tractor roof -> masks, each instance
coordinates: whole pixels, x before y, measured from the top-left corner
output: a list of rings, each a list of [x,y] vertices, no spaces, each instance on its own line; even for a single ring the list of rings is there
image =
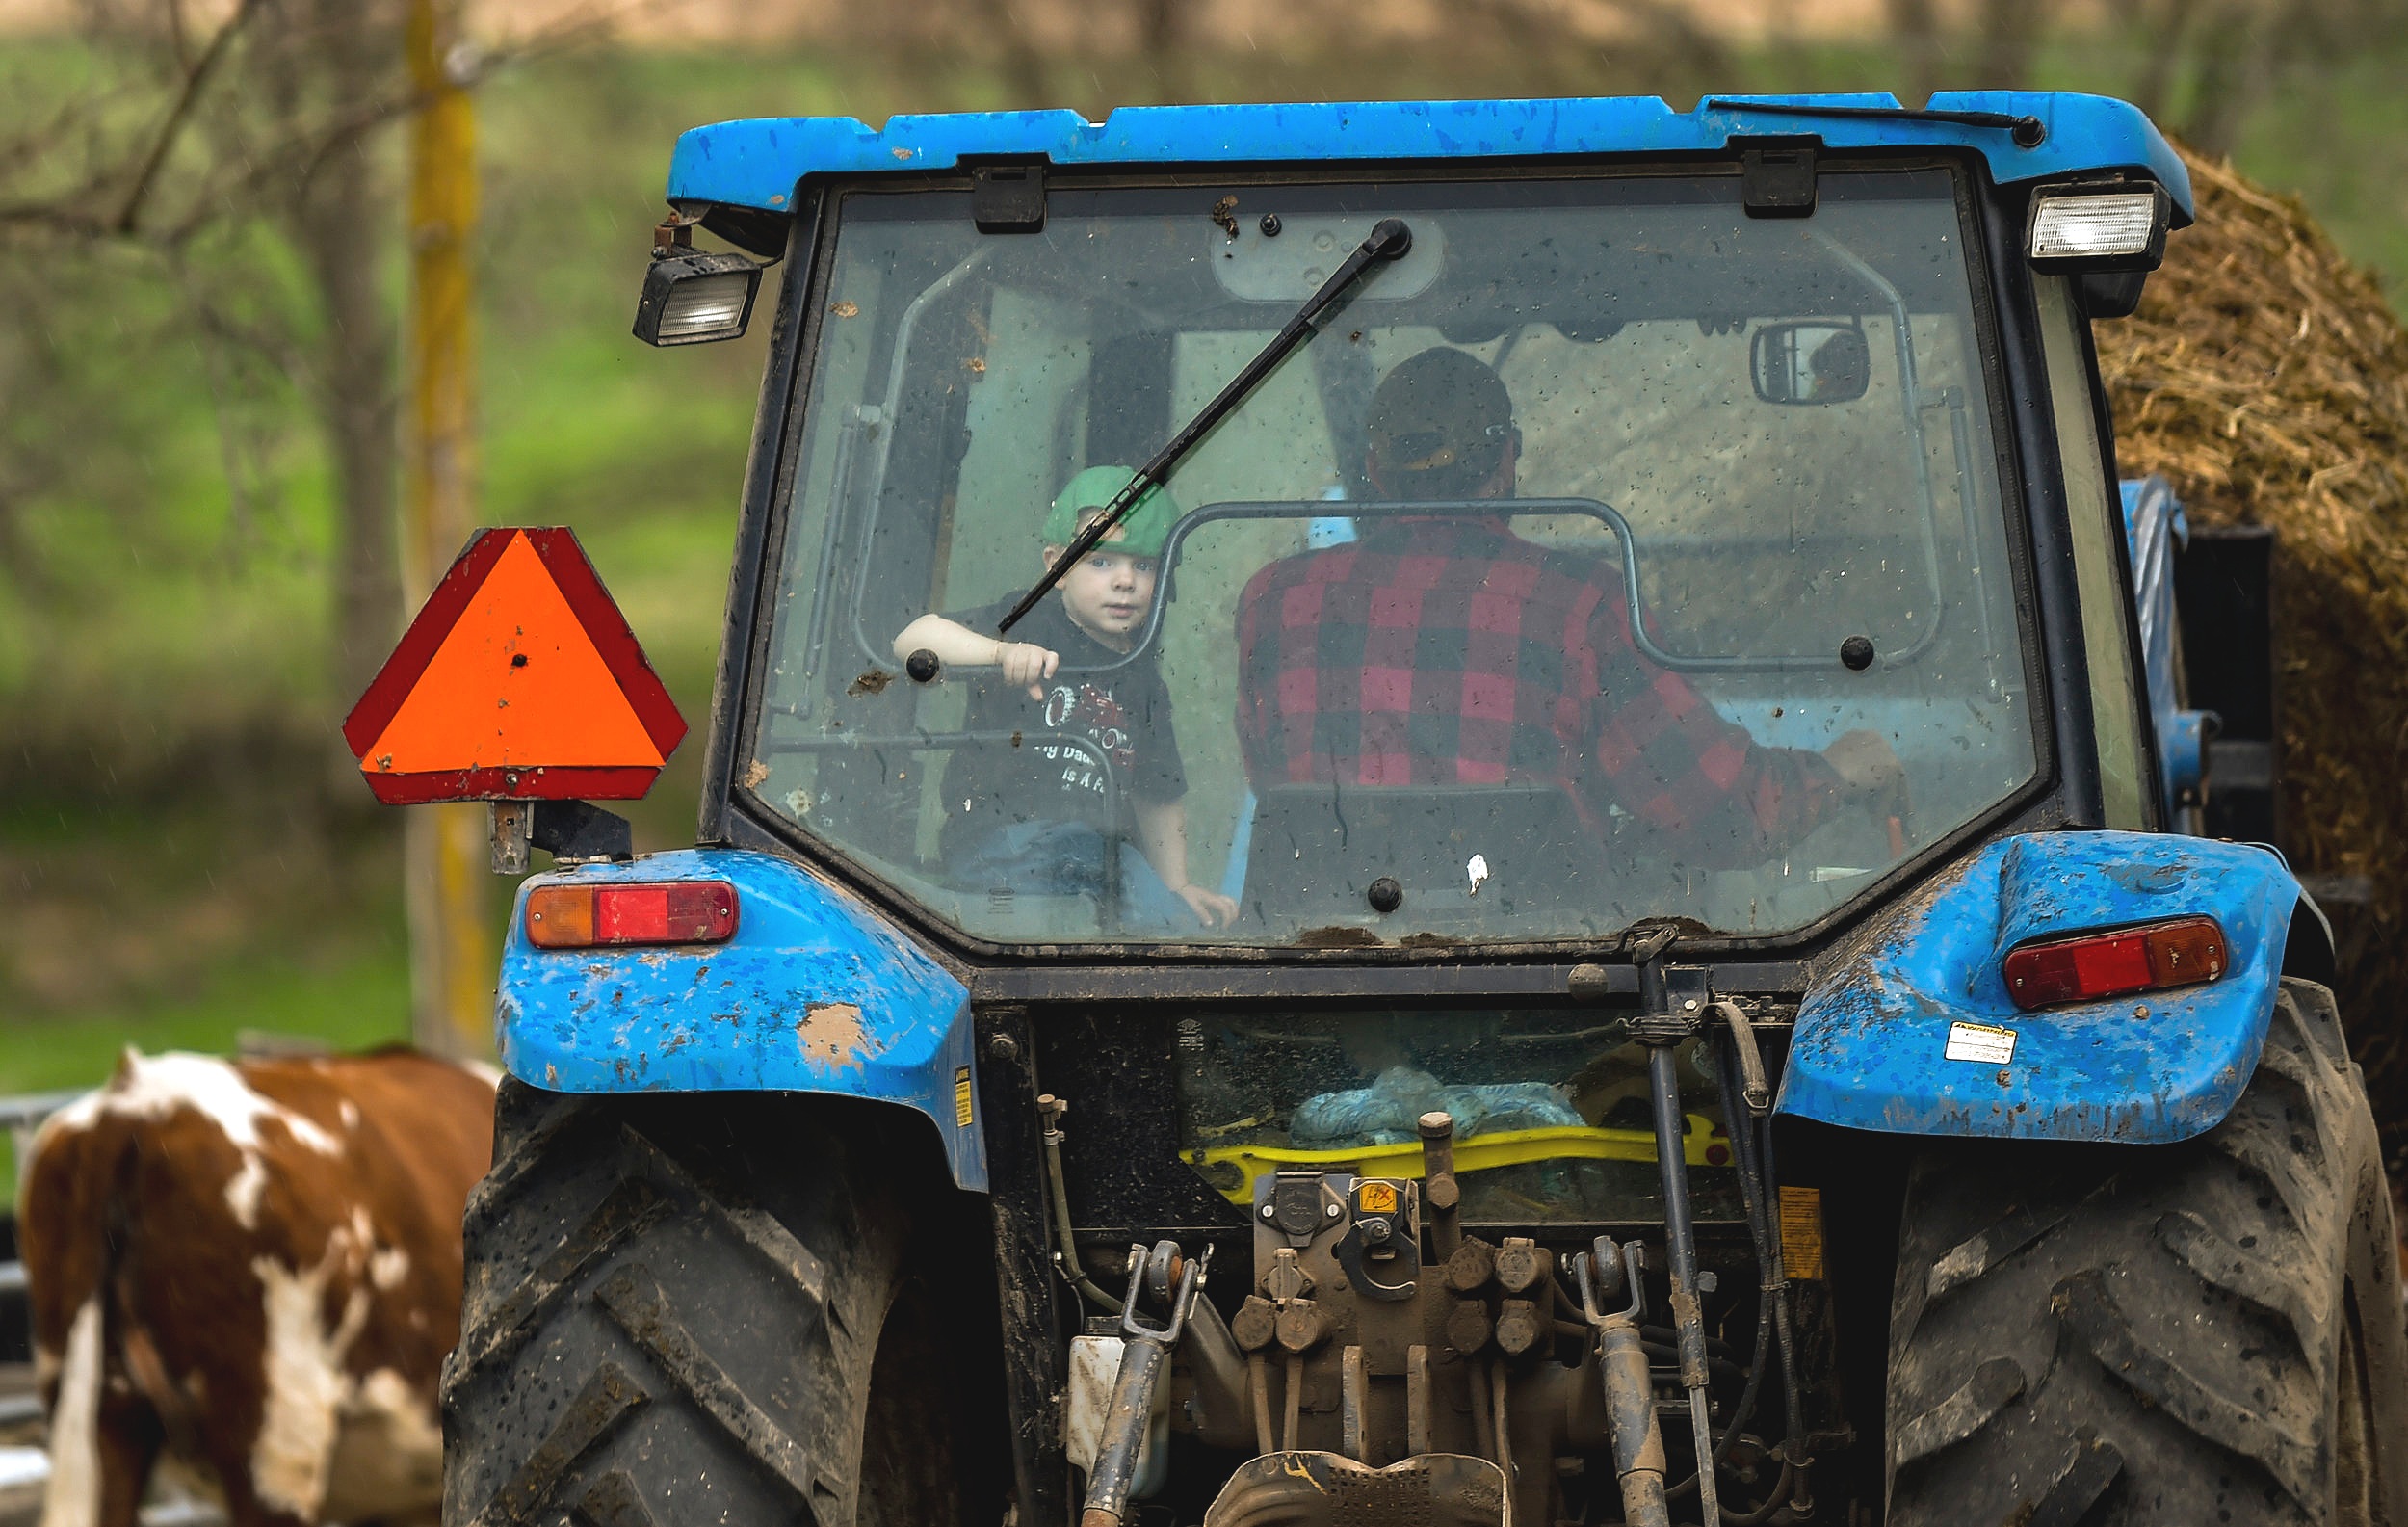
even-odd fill
[[[757,118],[698,127],[680,136],[669,173],[668,199],[785,213],[798,181],[807,174],[951,169],[966,158],[1041,156],[1057,165],[1238,165],[1727,152],[1732,137],[1817,137],[1829,149],[1967,147],[1983,155],[1996,181],[2012,182],[2103,171],[2136,171],[2165,186],[2178,207],[2177,224],[2190,221],[2188,173],[2168,142],[2137,108],[2120,100],[2079,93],[1990,91],[1935,93],[1928,110],[2035,117],[2046,129],[2040,144],[2023,147],[2002,128],[1910,118],[1819,116],[1765,109],[1777,106],[1898,109],[1891,94],[1756,95],[1679,114],[1657,97],[1124,107],[1097,124],[1066,110],[894,117],[879,130],[851,118]]]

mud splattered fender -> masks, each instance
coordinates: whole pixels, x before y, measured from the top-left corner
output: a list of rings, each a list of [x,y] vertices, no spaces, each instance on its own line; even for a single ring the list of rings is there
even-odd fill
[[[509,1072],[533,1086],[563,1093],[766,1091],[838,1094],[897,1102],[926,1114],[939,1130],[957,1184],[981,1192],[988,1186],[981,1121],[972,1117],[974,1055],[966,988],[933,960],[865,907],[786,860],[744,850],[690,850],[530,877],[520,888],[501,963],[496,1017],[498,1053]],[[723,945],[537,950],[525,937],[525,898],[548,883],[722,880],[737,886],[738,932]]]
[[[2298,885],[2281,860],[2265,849],[2170,834],[2061,830],[1996,841],[1870,927],[1811,987],[1801,1007],[1778,1102],[1779,1112],[1845,1126],[1908,1134],[2163,1143],[2194,1136],[2222,1120],[2253,1074],[2273,1005]],[[2228,937],[2231,968],[2212,984],[2026,1014],[2010,1001],[2000,965],[2006,952],[2025,941],[2190,914],[2214,916]]]

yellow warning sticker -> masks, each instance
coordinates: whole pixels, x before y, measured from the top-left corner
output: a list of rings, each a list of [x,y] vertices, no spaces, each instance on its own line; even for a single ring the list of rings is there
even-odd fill
[[[1386,1214],[1395,1212],[1398,1205],[1398,1191],[1392,1183],[1376,1180],[1368,1180],[1359,1185],[1357,1196],[1358,1212],[1370,1214]]]
[[[973,1091],[970,1067],[966,1066],[956,1067],[954,1088],[957,1127],[969,1128],[973,1121]]]
[[[1790,1279],[1823,1280],[1823,1237],[1819,1189],[1784,1185],[1779,1188],[1779,1224],[1784,1274]]]

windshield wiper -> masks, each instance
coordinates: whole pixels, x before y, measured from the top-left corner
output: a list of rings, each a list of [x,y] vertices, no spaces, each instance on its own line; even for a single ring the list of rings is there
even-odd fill
[[[1000,622],[998,634],[1008,632],[1129,513],[1140,496],[1162,485],[1175,465],[1224,417],[1242,404],[1260,382],[1314,331],[1314,324],[1374,262],[1399,260],[1410,250],[1411,233],[1403,221],[1383,218],[1361,244],[1237,377],[1146,462]]]
[[[2039,145],[2046,138],[2046,124],[2036,116],[1976,111],[1960,111],[1802,103],[1785,103],[1727,98],[1709,98],[1704,104],[1708,109],[1757,112],[1783,115],[1936,122],[2005,130],[2017,145],[2028,148]]]

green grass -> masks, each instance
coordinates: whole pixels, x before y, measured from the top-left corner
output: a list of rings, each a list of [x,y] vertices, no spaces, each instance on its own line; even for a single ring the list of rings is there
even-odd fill
[[[406,1040],[409,1031],[407,961],[397,940],[383,948],[361,950],[329,963],[241,961],[211,973],[187,991],[129,1005],[15,1018],[0,1027],[0,1096],[95,1086],[105,1081],[126,1045],[148,1054],[171,1049],[231,1055],[244,1033],[314,1038],[339,1048],[364,1048]]]
[[[380,947],[352,950],[331,961],[284,963],[248,960],[214,970],[186,991],[136,1003],[38,1016],[18,1015],[0,1025],[0,1096],[93,1088],[107,1080],[126,1046],[149,1055],[173,1050],[231,1056],[245,1034],[311,1038],[340,1049],[363,1049],[408,1040],[408,979],[406,956],[396,936]],[[0,1213],[13,1208],[17,1177],[13,1141],[0,1134]]]

